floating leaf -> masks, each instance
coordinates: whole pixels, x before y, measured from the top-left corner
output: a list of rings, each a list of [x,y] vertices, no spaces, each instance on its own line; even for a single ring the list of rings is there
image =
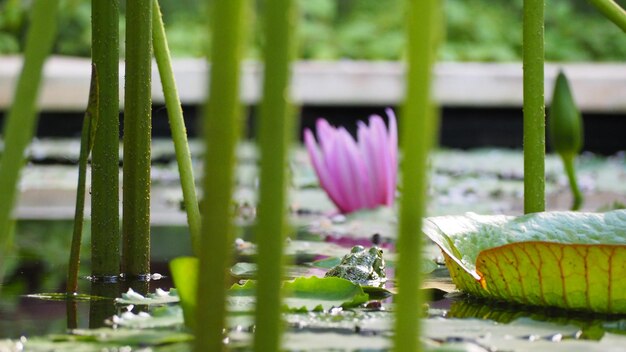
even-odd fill
[[[89,295],[85,294],[78,294],[56,293],[38,293],[36,294],[31,294],[25,295],[25,297],[51,301],[71,301],[84,302],[106,300],[110,298],[105,297]]]
[[[136,292],[129,288],[127,292],[122,294],[122,298],[116,298],[114,302],[121,304],[144,305],[162,305],[166,304],[179,302],[179,298],[175,288],[168,291],[165,291],[159,288],[156,289],[155,293],[149,293],[148,295],[144,296]]]
[[[93,342],[110,343],[116,345],[151,346],[155,346],[176,343],[191,341],[193,339],[193,335],[187,333],[176,331],[151,330],[145,329],[138,330],[132,329],[120,329],[100,328],[98,329],[83,330],[83,329],[72,330],[71,334],[65,335],[49,335],[56,342],[77,342]]]
[[[325,310],[335,306],[352,307],[367,302],[369,297],[360,286],[343,279],[335,278],[320,278],[312,276],[310,277],[302,277],[284,283],[284,288],[289,293],[285,300],[285,305],[291,310],[303,311],[314,310]],[[181,257],[170,261],[170,267],[174,281],[181,300],[185,321],[188,326],[196,306],[196,296],[198,269],[198,263],[197,258],[189,257]],[[256,282],[247,280],[243,285],[234,285],[229,291],[228,302],[228,311],[246,312],[254,310]]]
[[[308,227],[309,232],[325,235],[341,236],[355,238],[365,238],[370,239],[373,235],[377,234],[384,238],[395,238],[396,234],[397,219],[393,209],[388,207],[380,207],[373,209],[368,209],[356,211],[346,215],[339,215],[332,218],[323,218],[317,221],[311,223]]]
[[[316,260],[310,264],[314,267],[325,269],[329,269],[338,265],[342,262],[340,257],[329,257],[324,259]]]
[[[258,270],[256,263],[239,262],[232,266],[230,270],[230,274],[237,279],[256,279],[257,274]],[[301,266],[291,266],[291,265],[284,268],[283,277],[287,279],[291,279],[302,276],[306,276],[315,275],[317,271],[323,273],[322,271],[314,268],[310,268]]]
[[[178,305],[170,305],[168,306],[155,307],[149,314],[145,312],[140,312],[136,314],[128,311],[112,317],[112,323],[117,327],[136,329],[171,328],[178,327],[183,324],[183,316],[181,307]]]
[[[453,280],[459,288],[477,296],[532,305],[548,306],[605,313],[626,313],[626,281],[622,280],[626,273],[626,210],[618,210],[605,213],[554,212],[530,214],[516,218],[505,216],[483,216],[472,214],[429,218],[425,221],[424,232],[442,248]]]
[[[370,298],[360,286],[344,279],[334,277],[326,278],[312,277],[301,277],[291,281],[284,282],[283,287],[289,293],[283,302],[288,310],[304,312],[309,311],[324,311],[334,307],[354,307],[366,302]],[[252,281],[247,281],[242,285],[233,285],[229,292],[229,300],[231,310],[252,310],[254,306],[254,299],[256,287],[256,282]]]
[[[340,257],[344,255],[346,251],[346,248],[336,244],[328,242],[314,241],[308,241],[294,240],[288,242],[285,249],[285,255],[289,257],[295,257],[299,260],[311,259],[317,256],[323,255],[326,256],[335,256]],[[243,258],[251,258],[255,256],[257,252],[256,249],[256,245],[247,243],[243,244],[237,253]]]

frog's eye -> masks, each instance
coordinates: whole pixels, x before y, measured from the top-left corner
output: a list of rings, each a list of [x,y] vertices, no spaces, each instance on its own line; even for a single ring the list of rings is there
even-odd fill
[[[376,247],[371,247],[369,250],[369,254],[377,256],[382,254],[382,250],[381,250]]]
[[[359,245],[354,246],[351,250],[351,253],[357,253],[361,252],[365,250],[363,246]]]

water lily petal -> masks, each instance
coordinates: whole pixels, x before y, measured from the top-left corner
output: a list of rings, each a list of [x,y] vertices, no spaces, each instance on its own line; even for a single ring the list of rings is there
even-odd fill
[[[372,208],[383,203],[385,198],[384,189],[378,186],[381,181],[378,175],[378,171],[377,146],[373,137],[372,134],[371,128],[361,121],[359,121],[357,134],[358,136],[358,145],[366,165],[368,181],[370,187],[366,190],[368,194],[368,207]]]
[[[391,175],[387,196],[386,205],[392,205],[395,198],[397,179],[398,157],[398,148],[397,125],[397,120],[394,111],[390,108],[388,108],[385,110],[389,120],[388,129],[389,139],[390,161]]]
[[[335,147],[341,143],[337,140],[334,140],[331,144],[330,152],[325,160],[327,169],[328,168],[330,177],[335,185],[343,202],[340,207],[338,203],[338,208],[343,213],[351,212],[355,205],[352,202],[352,198],[349,191],[344,184],[344,179],[343,172],[341,169],[341,165],[343,161],[341,153],[343,147],[339,146]],[[348,175],[344,177],[348,180]]]
[[[383,190],[384,196],[381,201],[383,204],[390,205],[388,202],[389,196],[389,190],[391,187],[392,172],[391,167],[391,158],[386,127],[382,118],[377,115],[370,116],[370,124],[372,131],[372,135],[375,141],[377,147],[376,153],[379,182],[377,186]]]
[[[351,211],[367,207],[366,198],[363,191],[369,187],[366,176],[366,169],[365,164],[362,158],[355,141],[346,129],[342,127],[337,130],[341,139],[341,150],[338,150],[338,154],[342,160],[339,167],[341,174],[342,186],[349,191],[350,200],[352,207]]]
[[[337,186],[331,177],[324,161],[324,157],[317,143],[311,130],[305,128],[304,135],[304,140],[315,171],[319,179],[320,185],[326,192],[329,197],[337,207],[341,209],[346,207],[345,202],[337,188]]]
[[[312,131],[307,129],[304,134],[304,140],[314,168],[322,187],[341,212],[345,213],[364,208],[373,208],[379,205],[391,205],[395,198],[397,171],[397,128],[395,115],[391,109],[386,109],[389,120],[388,129],[382,117],[377,115],[370,116],[369,123],[358,122],[357,137],[356,141],[345,128],[336,128],[332,126],[325,120],[321,118],[316,121],[317,135],[317,142]]]

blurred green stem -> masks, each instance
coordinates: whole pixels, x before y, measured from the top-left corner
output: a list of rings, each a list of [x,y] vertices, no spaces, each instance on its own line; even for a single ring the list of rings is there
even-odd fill
[[[126,64],[124,128],[123,199],[123,235],[122,272],[129,277],[144,277],[150,273],[150,205],[151,131],[151,92],[152,0],[136,0],[127,2],[126,21],[127,25],[126,36]]]
[[[225,325],[226,301],[226,291],[229,281],[228,269],[231,264],[231,255],[234,229],[232,200],[235,177],[236,146],[239,137],[241,113],[239,98],[239,82],[243,40],[244,8],[248,1],[240,0],[212,1],[213,8],[211,12],[212,40],[209,97],[203,122],[204,138],[206,149],[204,160],[202,223],[199,257],[199,267],[211,269],[200,271],[198,287],[195,346],[197,352],[226,350],[223,341],[223,330]]]
[[[524,151],[524,213],[540,212],[545,210],[545,114],[544,91],[544,0],[525,0],[523,12],[523,93],[524,133],[523,137]]]
[[[442,17],[440,4],[435,0],[406,0],[407,51],[408,69],[406,79],[406,96],[411,98],[405,100],[403,113],[401,115],[401,149],[403,153],[402,170],[402,191],[399,216],[398,259],[397,281],[399,290],[395,299],[396,309],[394,344],[394,351],[418,351],[422,350],[419,340],[423,298],[420,290],[421,280],[421,257],[423,237],[420,235],[427,197],[427,160],[429,151],[435,140],[434,133],[438,127],[431,99],[432,68],[435,61],[435,46],[440,40],[441,31],[436,20]]]
[[[17,193],[17,186],[21,169],[25,162],[25,150],[32,138],[37,122],[36,104],[42,75],[43,65],[53,45],[57,30],[57,22],[58,0],[36,0],[33,5],[30,26],[27,33],[22,70],[16,85],[13,103],[7,115],[3,129],[4,143],[4,149],[0,158],[0,194],[3,198],[0,202],[0,282],[3,275],[3,261],[9,255],[8,250],[11,244],[13,235],[12,230],[13,226],[12,213]]]
[[[294,0],[268,0],[265,5],[265,30],[263,99],[261,105],[259,126],[260,160],[260,182],[257,229],[258,257],[258,279],[257,302],[263,303],[256,305],[254,345],[254,351],[280,351],[282,326],[281,313],[281,284],[284,260],[283,253],[284,241],[286,236],[287,212],[287,174],[288,152],[291,139],[292,121],[289,115],[288,99],[289,93],[290,62],[292,54],[295,13]]]
[[[184,204],[187,215],[188,224],[192,240],[193,253],[198,254],[201,222],[196,192],[191,158],[182,109],[172,68],[170,54],[158,0],[153,0],[152,32],[154,53],[160,74],[174,145],[180,178]]]
[[[613,0],[589,0],[589,2],[599,10],[602,14],[619,27],[622,31],[626,32],[626,11],[621,7]]]
[[[92,71],[88,105],[84,116],[81,139],[79,159],[78,180],[72,240],[70,250],[70,256],[68,268],[68,277],[66,290],[67,294],[72,294],[77,292],[78,284],[78,276],[80,260],[80,254],[84,217],[85,189],[88,158],[93,146],[98,123],[98,82],[96,66],[92,63]]]
[[[571,210],[575,211],[580,209],[583,203],[584,198],[579,188],[575,172],[575,166],[576,154],[560,154],[563,161],[564,166],[568,179],[571,191],[572,191],[573,199]]]
[[[95,277],[110,276],[118,276],[120,272],[119,168],[119,48],[119,31],[118,27],[119,17],[119,0],[92,0],[92,59],[98,71],[98,127],[92,152],[91,179],[91,275]]]

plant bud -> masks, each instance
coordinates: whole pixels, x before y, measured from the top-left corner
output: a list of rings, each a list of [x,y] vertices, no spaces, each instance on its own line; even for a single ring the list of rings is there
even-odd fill
[[[583,124],[580,112],[574,101],[568,81],[564,73],[560,70],[555,84],[552,101],[549,113],[548,122],[549,135],[553,149],[561,155],[568,154],[577,155],[580,151],[583,144]]]

